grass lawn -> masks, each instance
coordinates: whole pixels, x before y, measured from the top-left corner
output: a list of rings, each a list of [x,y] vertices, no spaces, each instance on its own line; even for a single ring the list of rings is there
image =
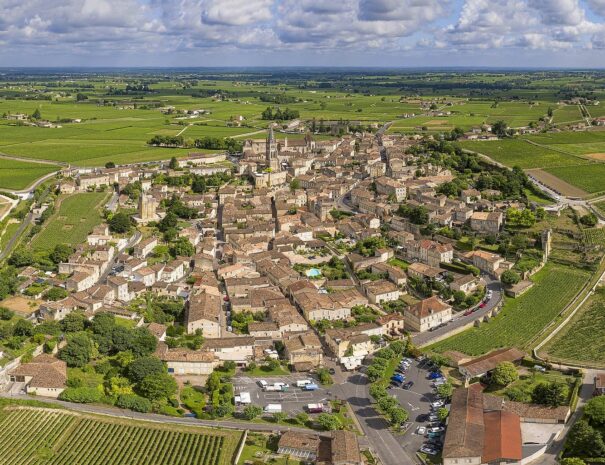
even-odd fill
[[[258,366],[253,369],[249,371],[245,371],[246,374],[253,377],[272,376],[285,376],[291,374],[287,369],[280,365],[279,367],[273,370],[268,369],[268,367]]]
[[[239,460],[238,465],[242,465],[248,462],[254,462],[269,463],[273,465],[301,465],[301,462],[292,457],[288,459],[284,456],[275,456],[277,448],[277,439],[266,434],[254,432],[250,432],[247,437],[245,445]]]
[[[549,359],[564,361],[605,365],[605,329],[605,288],[600,288],[586,302],[567,325],[552,339],[546,345],[543,351]]]
[[[536,372],[520,376],[518,380],[505,387],[498,387],[490,386],[486,388],[485,392],[505,397],[508,390],[512,389],[523,393],[526,397],[524,401],[531,401],[531,394],[537,385],[543,383],[549,383],[553,382],[567,384],[569,387],[569,396],[566,403],[569,403],[574,382],[577,379],[572,376],[567,376],[555,371],[551,371],[544,373]]]
[[[52,165],[46,164],[25,162],[4,158],[0,158],[0,188],[12,189],[17,190],[24,189],[30,185],[37,179],[60,168],[58,165]]]
[[[386,262],[391,265],[396,266],[406,271],[410,264],[407,262],[401,259],[394,257],[392,257]]]
[[[85,370],[78,368],[68,368],[68,379],[79,379],[83,380],[85,386],[95,388],[98,386],[103,384],[104,378],[102,374],[96,373],[92,367],[89,367]]]
[[[549,263],[532,278],[536,285],[523,295],[515,299],[507,299],[501,312],[487,323],[483,323],[478,327],[474,327],[435,344],[432,349],[441,352],[448,350],[457,350],[470,355],[479,355],[501,347],[517,347],[521,349],[526,349],[528,344],[537,335],[566,307],[589,279],[589,273],[578,269]]]
[[[95,193],[79,193],[62,198],[58,209],[45,224],[41,232],[34,237],[31,243],[32,249],[51,249],[56,245],[62,243],[74,245],[84,242],[87,236],[96,225],[100,224],[102,219],[100,212],[102,206],[110,194],[94,192]]]

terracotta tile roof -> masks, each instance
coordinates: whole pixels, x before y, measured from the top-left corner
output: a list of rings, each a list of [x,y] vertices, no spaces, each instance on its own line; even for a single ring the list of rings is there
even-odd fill
[[[562,406],[554,408],[542,405],[521,403],[521,402],[510,401],[502,397],[487,394],[482,397],[485,411],[493,411],[500,410],[510,412],[519,416],[523,421],[530,422],[537,420],[554,420],[560,422],[565,422],[571,410],[568,406]]]
[[[339,430],[332,433],[331,450],[331,461],[333,465],[337,465],[341,463],[352,464],[361,464],[362,462],[359,446],[356,435],[350,431]]]
[[[451,308],[450,306],[440,300],[437,296],[435,296],[425,299],[410,307],[408,311],[418,318],[424,318],[430,315],[446,311]]]
[[[319,448],[320,440],[319,436],[315,434],[308,434],[297,432],[285,431],[279,439],[278,448],[283,448],[294,449],[302,451],[308,451],[317,454]]]
[[[510,412],[500,411],[484,412],[485,438],[482,459],[482,463],[513,461],[518,461],[522,459],[522,440],[520,420],[519,416]]]
[[[512,362],[522,359],[525,355],[525,353],[515,348],[502,348],[504,349],[499,349],[460,365],[460,367],[463,367],[470,377],[480,376],[492,370],[500,363],[505,361]]]
[[[64,388],[67,378],[67,367],[65,362],[54,357],[48,354],[41,354],[33,359],[32,362],[22,365],[18,367],[9,374],[19,376],[33,377],[28,386],[43,388]]]
[[[482,388],[478,383],[466,388],[457,389],[453,395],[442,457],[447,458],[481,457],[484,449],[484,434],[483,401]]]

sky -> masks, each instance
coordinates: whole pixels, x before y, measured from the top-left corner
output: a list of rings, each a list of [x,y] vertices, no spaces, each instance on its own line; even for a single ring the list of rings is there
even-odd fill
[[[137,67],[292,66],[418,67],[500,67],[605,68],[605,0],[0,0],[0,67],[95,66]]]

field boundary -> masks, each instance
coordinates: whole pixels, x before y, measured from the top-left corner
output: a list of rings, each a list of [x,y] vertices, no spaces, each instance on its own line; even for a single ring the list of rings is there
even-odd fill
[[[572,310],[559,325],[536,345],[532,350],[534,357],[540,360],[544,360],[540,353],[540,349],[562,330],[573,318],[582,307],[587,300],[591,297],[599,284],[605,277],[604,257],[602,257],[600,267],[598,271],[594,273],[593,278],[588,282],[586,284],[569,305],[559,314],[559,316],[563,315],[581,296],[585,292],[587,293],[583,298]],[[537,337],[541,336],[552,326],[553,320]],[[588,368],[592,368],[594,367],[586,363],[585,365],[575,365]],[[594,281],[594,276],[598,276],[598,280]],[[549,360],[557,360],[557,358],[549,358]],[[587,288],[591,286],[589,291]]]

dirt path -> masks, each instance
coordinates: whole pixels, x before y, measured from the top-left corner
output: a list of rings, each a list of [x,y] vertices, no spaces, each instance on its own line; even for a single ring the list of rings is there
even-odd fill
[[[589,194],[583,190],[564,181],[552,174],[540,169],[530,169],[525,171],[542,183],[566,197],[579,198],[583,198]]]

